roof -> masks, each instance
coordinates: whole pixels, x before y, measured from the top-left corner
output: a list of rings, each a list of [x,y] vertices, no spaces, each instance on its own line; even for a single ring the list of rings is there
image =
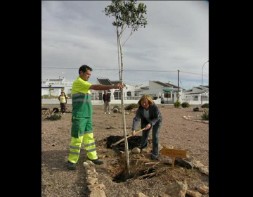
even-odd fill
[[[163,86],[164,87],[169,87],[178,88],[178,86],[168,83],[164,83],[159,81],[153,81],[153,82]]]
[[[147,86],[143,87],[140,87],[140,89],[145,90],[149,90],[149,87]]]
[[[105,78],[106,79],[98,78],[97,77],[98,82],[103,85],[112,85],[111,81],[110,80]]]
[[[204,93],[209,92],[209,90],[208,86],[201,86],[201,85],[197,87],[194,87],[191,89],[185,91],[185,94],[200,94]]]
[[[118,80],[114,81],[111,81],[107,78],[97,78],[98,82],[103,85],[112,85],[117,84],[122,82]]]

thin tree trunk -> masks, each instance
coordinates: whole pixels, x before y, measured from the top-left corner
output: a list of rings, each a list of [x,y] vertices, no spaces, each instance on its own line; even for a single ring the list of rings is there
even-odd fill
[[[121,68],[120,54],[120,48],[119,50],[120,44],[120,39],[119,34],[118,27],[116,28],[117,34],[117,45],[118,59],[119,74],[119,79],[123,78],[121,76],[121,71],[120,66]]]
[[[127,174],[129,177],[130,173],[129,156],[128,143],[127,139],[126,124],[125,112],[124,105],[124,92],[122,88],[121,91],[121,103],[122,117],[123,127],[125,146],[126,163]],[[121,44],[119,39],[119,45],[121,61],[120,78],[121,84],[123,84],[123,54]]]

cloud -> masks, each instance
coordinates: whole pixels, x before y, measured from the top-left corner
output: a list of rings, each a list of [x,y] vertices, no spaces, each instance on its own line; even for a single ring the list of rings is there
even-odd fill
[[[128,39],[123,48],[123,60],[124,66],[123,79],[126,83],[147,84],[149,80],[158,80],[164,82],[172,81],[178,84],[178,70],[180,70],[180,81],[185,88],[190,88],[201,84],[202,77],[204,78],[204,83],[208,84],[208,70],[209,64],[205,65],[204,71],[202,76],[202,66],[209,58],[208,54],[209,44],[209,34],[208,1],[143,1],[147,6],[147,17],[148,25],[144,28],[140,28]],[[110,4],[110,1],[42,1],[42,79],[55,78],[64,73],[64,77],[71,81],[77,77],[77,69],[83,64],[90,64],[94,69],[91,81],[95,83],[98,76],[105,76],[113,80],[118,80],[118,60],[116,40],[116,32],[115,28],[112,24],[113,18],[105,16],[103,11],[106,6]],[[127,38],[128,29],[124,35]]]

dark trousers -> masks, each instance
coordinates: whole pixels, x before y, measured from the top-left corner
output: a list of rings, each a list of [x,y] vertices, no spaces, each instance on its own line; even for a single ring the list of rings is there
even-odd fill
[[[149,134],[152,129],[152,155],[157,156],[159,155],[158,144],[159,146],[159,133],[161,125],[161,121],[160,121],[156,123],[151,129],[142,131],[142,135],[140,147],[141,149],[147,147],[148,139]],[[142,128],[144,128],[148,123],[144,124],[142,124]]]
[[[66,103],[60,103],[61,111],[63,113],[65,113],[66,109]]]

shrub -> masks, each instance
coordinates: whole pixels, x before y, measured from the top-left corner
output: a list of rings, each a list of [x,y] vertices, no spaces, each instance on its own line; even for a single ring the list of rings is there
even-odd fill
[[[52,115],[46,118],[47,119],[52,120],[54,120],[52,121],[57,120],[61,119],[61,115],[59,114],[52,114]]]
[[[113,106],[112,110],[114,113],[118,113],[120,111],[120,107],[116,105],[114,106]]]
[[[204,110],[204,112],[201,117],[203,121],[204,120],[209,120],[209,110]]]
[[[55,113],[59,113],[60,112],[59,108],[53,108],[53,112]]]
[[[176,108],[179,108],[181,105],[181,103],[177,100],[174,104],[175,109]]]
[[[193,109],[194,112],[199,111],[199,107],[196,107],[194,108]]]
[[[190,104],[188,102],[184,102],[180,105],[184,108],[186,108],[190,107]]]
[[[129,104],[129,105],[125,107],[125,110],[132,110],[132,109],[140,107],[139,106],[139,105],[135,103],[131,103],[133,104]]]
[[[207,103],[206,103],[202,105],[201,108],[209,108],[209,104]]]

